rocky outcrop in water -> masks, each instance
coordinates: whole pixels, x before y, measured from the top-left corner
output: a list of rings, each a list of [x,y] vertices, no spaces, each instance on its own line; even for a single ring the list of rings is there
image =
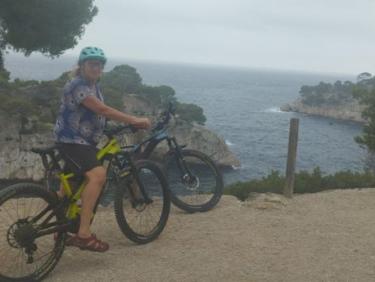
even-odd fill
[[[342,120],[364,123],[366,122],[361,116],[364,106],[359,105],[357,101],[353,101],[350,103],[342,105],[332,105],[334,106],[329,105],[311,106],[304,104],[301,99],[299,99],[292,103],[284,105],[281,108],[282,111],[291,112],[295,112],[326,117]]]

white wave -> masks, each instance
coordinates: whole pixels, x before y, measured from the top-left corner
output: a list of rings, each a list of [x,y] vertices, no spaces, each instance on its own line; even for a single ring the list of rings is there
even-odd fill
[[[265,112],[278,113],[283,113],[285,112],[281,111],[280,107],[273,107],[266,109]]]
[[[234,144],[228,140],[225,140],[226,145],[229,146],[233,146]]]
[[[233,170],[238,170],[242,169],[242,168],[241,164],[240,166],[231,165],[233,166],[231,166]]]

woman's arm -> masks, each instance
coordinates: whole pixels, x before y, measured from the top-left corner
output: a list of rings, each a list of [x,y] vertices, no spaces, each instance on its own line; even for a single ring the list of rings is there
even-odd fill
[[[83,105],[94,112],[107,118],[113,120],[133,125],[138,128],[149,128],[151,125],[149,118],[140,118],[130,115],[124,113],[106,105],[94,96],[87,96],[82,102]]]

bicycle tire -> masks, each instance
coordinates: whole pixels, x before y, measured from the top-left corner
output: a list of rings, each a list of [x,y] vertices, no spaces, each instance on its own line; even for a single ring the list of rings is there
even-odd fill
[[[212,190],[212,196],[206,197],[203,195],[208,195],[208,191],[207,187],[202,187],[200,194],[196,192],[195,196],[199,195],[203,202],[193,203],[192,200],[188,203],[188,199],[193,199],[194,196],[189,195],[189,190],[193,192],[193,188],[189,188],[187,184],[184,184],[181,168],[177,163],[179,161],[175,151],[170,151],[165,154],[164,161],[165,173],[167,177],[171,194],[171,201],[174,205],[183,210],[190,213],[199,212],[205,212],[210,210],[215,207],[220,200],[223,193],[223,176],[219,169],[211,158],[205,154],[199,151],[188,149],[183,149],[181,152],[185,165],[188,165],[186,161],[188,158],[191,162],[190,163],[200,167],[196,170],[196,174],[210,171],[212,174],[212,180],[210,181],[206,179],[207,185],[214,181],[215,185]],[[193,166],[189,165],[189,170]],[[198,181],[198,185],[203,183]],[[177,167],[178,172],[176,170]],[[180,175],[178,175],[179,171]]]
[[[43,186],[32,183],[19,183],[9,186],[0,192],[0,211],[6,209],[6,205],[8,201],[17,199],[17,217],[19,212],[18,210],[19,204],[18,202],[22,197],[27,198],[32,198],[32,200],[38,199],[45,202],[48,205],[57,206],[57,199],[50,193],[45,190]],[[55,267],[60,259],[64,251],[66,233],[59,233],[56,239],[50,238],[50,239],[54,240],[52,244],[53,248],[51,254],[45,262],[33,272],[19,277],[12,277],[7,274],[2,273],[2,268],[5,263],[0,266],[0,281],[28,281],[26,282],[35,281],[39,281],[46,277]],[[21,246],[10,245],[10,237],[15,234],[16,230],[13,235],[10,227],[7,231],[7,237],[5,241],[10,246],[15,249],[21,249]],[[63,212],[57,210],[55,216],[57,220],[62,220],[64,217]],[[38,250],[38,243],[41,249],[42,242],[32,241],[36,244]],[[2,248],[4,241],[0,237],[0,248]],[[44,255],[31,263],[34,263],[45,255]],[[37,238],[38,241],[41,238],[45,238],[45,236]],[[22,251],[25,256],[25,250],[21,250]],[[22,253],[21,254],[21,263],[22,261]],[[8,211],[8,215],[10,219],[10,215]],[[6,255],[10,255],[9,251]],[[22,219],[28,218],[26,217]]]
[[[156,207],[160,203],[162,204],[161,211],[157,222],[150,232],[142,234],[142,232],[135,230],[130,221],[130,212],[139,212],[143,212],[146,210],[140,211],[139,207],[129,206],[131,200],[130,192],[132,188],[129,180],[134,181],[133,175],[122,177],[122,181],[116,187],[114,201],[114,209],[117,222],[121,230],[126,237],[132,241],[139,244],[146,244],[156,239],[163,230],[166,225],[169,216],[170,208],[170,197],[168,188],[168,184],[162,170],[155,162],[148,160],[139,160],[135,162],[135,165],[139,178],[141,170],[146,169],[153,173],[157,179],[155,179],[160,185],[160,194],[156,195],[156,186],[152,186],[146,187],[145,182],[147,180],[141,180],[148,196],[155,194],[152,204]],[[124,205],[127,200],[128,204],[127,206],[129,213],[125,212],[126,207]],[[144,205],[148,208],[152,207]]]

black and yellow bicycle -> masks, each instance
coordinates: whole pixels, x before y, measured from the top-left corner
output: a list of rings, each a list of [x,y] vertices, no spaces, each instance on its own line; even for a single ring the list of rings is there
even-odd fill
[[[85,183],[84,177],[64,170],[63,164],[64,160],[57,145],[43,149],[32,149],[33,152],[40,154],[46,171],[48,185],[40,185],[33,183],[20,183],[9,186],[0,192],[0,281],[39,281],[52,271],[63,254],[67,232],[77,232],[79,226],[80,208],[79,202]],[[139,244],[145,244],[157,238],[164,228],[168,219],[170,208],[170,200],[167,181],[158,165],[150,160],[135,160],[133,156],[137,146],[120,146],[116,137],[130,130],[131,126],[121,126],[114,129],[105,131],[109,141],[97,152],[97,158],[107,167],[110,174],[107,178],[108,183],[114,187],[114,210],[117,222],[122,232],[131,240]],[[65,195],[61,200],[55,193],[46,188],[56,177],[64,189]],[[96,203],[95,213],[100,200],[101,195]]]

